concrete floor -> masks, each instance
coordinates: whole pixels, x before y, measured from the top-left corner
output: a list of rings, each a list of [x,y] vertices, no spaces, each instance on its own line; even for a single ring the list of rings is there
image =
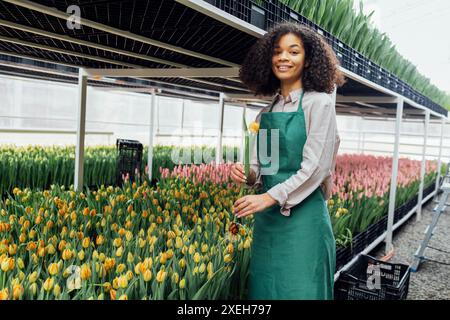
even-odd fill
[[[450,265],[445,265],[429,261],[425,261],[420,266],[418,272],[411,272],[408,297],[408,300],[450,300]],[[410,218],[405,224],[395,231],[393,241],[395,253],[390,262],[397,263],[411,264],[413,260],[413,256],[425,236],[424,232],[431,221],[434,207],[438,204],[429,201],[422,209],[422,219],[418,222],[415,215]],[[429,243],[430,246],[450,252],[450,208],[446,208],[448,209],[442,214],[432,237]],[[427,248],[424,255],[428,258],[448,263],[450,264],[450,254]],[[370,255],[378,258],[384,255],[384,243],[373,250]]]

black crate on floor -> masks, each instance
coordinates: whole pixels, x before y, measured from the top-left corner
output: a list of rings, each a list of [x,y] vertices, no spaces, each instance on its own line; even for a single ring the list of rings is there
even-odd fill
[[[123,178],[128,176],[130,182],[134,182],[136,179],[136,174],[140,175],[141,173],[142,164],[143,146],[140,142],[135,140],[117,139],[116,144],[116,148],[118,153],[117,170],[117,175],[116,180],[118,185],[122,185],[123,181]]]
[[[356,263],[347,270],[341,272],[339,279],[335,282],[335,300],[404,300],[407,296],[409,287],[410,271],[409,266],[404,264],[396,264],[381,261],[367,255],[360,255]]]

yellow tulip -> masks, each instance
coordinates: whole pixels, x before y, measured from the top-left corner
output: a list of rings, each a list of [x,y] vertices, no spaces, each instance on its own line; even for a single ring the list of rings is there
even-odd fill
[[[180,289],[184,289],[186,285],[186,281],[184,278],[179,281],[179,285]]]
[[[116,255],[117,257],[121,257],[123,253],[123,247],[119,247],[116,251]]]
[[[202,263],[199,268],[199,272],[202,273],[205,271],[206,267],[205,263]]]
[[[90,238],[87,237],[83,239],[82,244],[83,248],[85,248],[85,249],[89,247],[90,243]]]
[[[84,260],[85,254],[83,250],[79,251],[77,255],[79,260],[82,261]]]
[[[32,296],[36,295],[37,291],[37,284],[35,283],[31,283],[29,287],[28,288],[28,289]]]
[[[208,273],[213,273],[214,271],[212,262],[209,262],[207,266],[207,269]]]
[[[132,263],[134,262],[134,258],[132,253],[130,251],[127,256],[127,262],[131,264]]]
[[[160,263],[161,264],[165,265],[164,264],[166,263],[167,259],[167,254],[163,252],[162,254],[161,252]]]
[[[0,290],[0,301],[4,300],[8,300],[9,296],[9,292],[8,288],[3,288],[5,289]]]
[[[122,243],[122,239],[120,238],[116,238],[115,240],[114,238],[113,245],[116,247],[120,247]]]
[[[110,283],[108,282],[104,282],[106,283],[102,283],[104,284],[102,285],[106,293],[108,293],[111,289],[112,287]]]
[[[201,257],[199,253],[197,251],[194,255],[194,261],[195,263],[199,263],[201,259]]]
[[[232,256],[230,254],[226,254],[224,257],[224,262],[227,263],[231,262],[232,260]]]
[[[130,269],[128,272],[127,270],[126,276],[129,281],[131,281],[134,276],[132,271]]]
[[[260,125],[256,122],[252,122],[249,126],[249,131],[254,134],[258,133]]]
[[[131,231],[127,231],[125,235],[127,241],[130,242],[133,238],[133,233]]]
[[[150,281],[152,277],[152,273],[151,271],[147,269],[147,271],[146,269],[143,275],[144,279],[145,283],[146,282]]]
[[[37,271],[35,271],[29,275],[28,278],[29,282],[32,283],[36,282],[37,278],[38,278],[38,274]]]
[[[11,245],[9,245],[8,251],[10,256],[15,255],[17,251],[17,245],[13,244]]]
[[[152,257],[148,257],[150,258],[145,258],[143,264],[144,262],[144,266],[149,269],[151,269],[153,265],[153,261]]]
[[[103,244],[104,242],[104,237],[101,235],[100,235],[96,237],[96,245],[99,246]]]
[[[46,248],[48,254],[53,255],[56,251],[55,247],[51,244],[48,244]]]
[[[175,272],[174,274],[173,272],[172,278],[172,282],[176,284],[177,284],[179,280],[179,276],[177,272]]]
[[[57,297],[60,295],[61,291],[61,289],[59,285],[57,283],[54,287],[53,292],[54,296]]]
[[[176,237],[175,246],[178,250],[179,249],[183,246],[183,242],[181,238],[181,237],[178,236]]]
[[[19,300],[24,291],[24,289],[21,284],[17,284],[13,286],[13,299],[15,300]]]
[[[251,242],[250,238],[246,238],[246,240],[244,242],[243,247],[246,249],[250,248],[251,244]]]
[[[54,279],[52,278],[47,278],[44,283],[43,286],[44,290],[48,292],[49,291],[53,288],[54,283]]]
[[[126,294],[124,294],[120,296],[119,300],[128,300],[128,298]]]
[[[87,264],[83,264],[81,268],[81,270],[80,275],[82,280],[86,280],[90,278],[91,278],[91,272],[90,268]]]
[[[120,276],[118,279],[118,286],[121,288],[126,288],[128,285],[128,280],[126,276]]]
[[[116,300],[116,290],[112,289],[110,291],[110,296],[111,300]]]
[[[49,274],[52,276],[56,275],[57,273],[58,275],[59,269],[58,264],[56,263],[51,263],[48,268]]]
[[[73,256],[73,252],[69,249],[64,249],[62,256],[63,260],[66,260],[64,261],[70,260]]]
[[[157,281],[161,283],[164,282],[165,278],[166,278],[167,272],[162,269],[158,271],[156,278]]]

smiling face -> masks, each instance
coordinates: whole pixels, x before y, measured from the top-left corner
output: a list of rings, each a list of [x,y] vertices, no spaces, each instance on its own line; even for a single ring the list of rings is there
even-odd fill
[[[299,80],[305,63],[305,51],[302,43],[299,37],[292,33],[289,33],[282,36],[276,44],[275,43],[272,59],[272,70],[275,76],[282,82],[291,82]]]

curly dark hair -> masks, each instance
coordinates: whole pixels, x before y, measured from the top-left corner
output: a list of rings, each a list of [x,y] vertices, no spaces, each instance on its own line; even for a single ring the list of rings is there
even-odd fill
[[[290,22],[285,22],[275,26],[270,30],[251,47],[242,64],[239,71],[239,79],[256,95],[274,95],[280,87],[280,81],[274,74],[272,70],[272,58],[274,51],[274,47],[281,37],[289,33],[293,33],[299,37],[305,50],[305,64],[301,75],[304,90],[321,92],[332,93],[335,85],[339,87],[345,83],[345,79],[343,74],[339,69],[339,61],[330,45],[317,33],[308,27],[298,24]]]

